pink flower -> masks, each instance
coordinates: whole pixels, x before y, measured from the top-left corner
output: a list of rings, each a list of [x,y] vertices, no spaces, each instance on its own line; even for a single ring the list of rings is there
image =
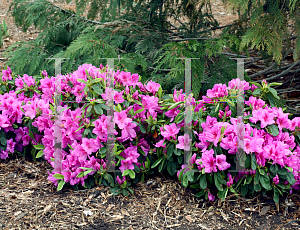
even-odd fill
[[[173,94],[173,98],[175,102],[184,101],[185,97],[185,94],[182,94],[182,90],[183,92],[182,88],[178,93],[176,89],[175,89]]]
[[[10,126],[9,122],[6,116],[5,116],[1,114],[0,115],[0,131],[1,129],[1,128],[5,128]]]
[[[11,152],[9,153],[14,153],[14,149],[16,142],[14,142],[12,138],[8,140],[7,141],[7,147],[6,151]]]
[[[276,124],[278,124],[278,127],[281,132],[282,130],[282,128],[288,128],[286,129],[290,128],[291,124],[291,122],[288,118],[288,114],[284,114],[284,115],[277,118],[276,120]]]
[[[132,160],[129,156],[129,158],[125,158],[127,159],[121,161],[121,166],[119,168],[122,172],[122,174],[125,170],[130,169],[134,170],[134,165],[132,164]]]
[[[223,154],[219,155],[217,155],[216,158],[216,165],[217,165],[219,170],[225,170],[229,168],[230,168],[231,165],[230,164],[226,162],[226,156]]]
[[[112,101],[114,98],[114,90],[112,88],[108,87],[106,87],[105,92],[105,94],[101,94],[102,98],[105,100]]]
[[[145,87],[147,91],[151,92],[154,96],[155,94],[158,90],[160,86],[160,84],[156,83],[151,80],[147,83],[147,86]]]
[[[24,81],[27,85],[29,87],[33,86],[35,83],[35,79],[31,76],[26,75],[28,74],[24,74],[23,79]]]
[[[98,149],[99,148],[97,140],[93,139],[83,138],[82,141],[82,147],[89,155],[93,152],[96,152]]]
[[[132,141],[136,136],[136,131],[133,129],[138,126],[134,123],[128,123],[121,132],[122,135],[121,138],[117,138],[119,141],[119,139],[123,139],[124,142],[126,140],[129,139]]]
[[[228,93],[227,88],[225,84],[221,84],[222,83],[218,84],[215,84],[213,88],[212,89],[208,89],[207,92],[207,96],[210,98],[222,98],[228,95]]]
[[[156,147],[161,147],[166,148],[166,145],[163,145],[164,140],[165,139],[161,140],[154,145]],[[299,150],[299,152],[300,152],[300,151]]]
[[[217,143],[219,142],[221,131],[221,127],[217,125],[213,126],[210,130],[205,131],[207,132],[206,135],[206,140],[210,142],[213,142],[215,147],[216,145],[217,147]]]
[[[275,123],[274,118],[275,117],[273,113],[271,113],[266,109],[260,109],[261,113],[259,115],[259,119],[261,122],[261,128],[264,128],[268,125],[270,125]]]
[[[181,170],[178,170],[177,172],[177,176],[179,179],[179,175],[182,170],[184,170],[183,173],[183,175],[188,171],[190,170],[188,165],[186,164],[185,164],[181,166]]]
[[[191,139],[187,133],[185,134],[183,135],[185,136],[179,136],[178,138],[179,142],[180,143],[176,145],[176,148],[183,149],[185,151],[189,151],[190,149],[190,143],[192,139]]]
[[[180,111],[179,109],[175,108],[170,110],[166,112],[165,111],[165,115],[170,118],[171,118],[170,122],[173,122],[175,117],[177,116]]]
[[[252,83],[251,90],[252,92],[257,88],[259,87],[257,86],[253,84]]]
[[[116,182],[117,181],[119,185],[121,185],[125,182],[126,178],[127,177],[122,177],[122,181],[119,177],[118,175],[116,178]]]
[[[8,80],[12,80],[12,75],[11,77],[12,72],[9,66],[7,66],[7,70],[2,70],[2,75],[3,73],[2,80],[3,82],[4,80],[4,82]]]
[[[290,126],[290,130],[293,131],[295,130],[296,126],[300,126],[300,117],[296,117],[292,119],[291,122]]]
[[[217,172],[216,164],[216,160],[213,155],[214,155],[214,151],[212,148],[211,150],[207,150],[204,152],[203,152],[201,160],[202,160],[202,163],[205,168],[205,173]]]
[[[215,196],[211,193],[210,192],[209,190],[208,193],[208,197],[209,201],[214,201],[215,200]]]
[[[177,127],[175,123],[170,124],[172,125],[164,125],[165,132],[162,127],[160,128],[161,132],[161,135],[166,138],[168,139],[166,140],[170,140],[170,137],[173,137],[174,141],[176,139],[176,135],[178,134],[180,129],[178,128]]]
[[[127,158],[131,157],[132,163],[137,163],[137,159],[140,155],[137,151],[137,146],[131,146],[124,150],[125,155],[126,153],[126,158]]]
[[[196,158],[197,154],[195,152],[189,160],[189,165],[191,166],[196,163]]]
[[[115,91],[114,99],[116,104],[123,103],[124,101],[122,94],[123,94],[124,90],[120,92]]]
[[[279,178],[277,174],[273,179],[273,181],[275,185],[279,184]]]
[[[144,96],[144,94],[142,98],[142,102],[143,108],[144,108],[150,111],[150,112],[153,111],[153,113],[156,108],[157,110],[158,104],[158,100],[160,99],[154,96],[150,96],[148,95]]]
[[[250,88],[249,83],[243,80],[242,82],[239,78],[235,78],[237,79],[231,79],[233,80],[229,81],[227,89],[232,89],[245,90],[249,90]]]
[[[116,124],[118,125],[120,129],[124,129],[126,125],[129,125],[127,124],[131,123],[132,119],[128,118],[126,112],[124,111],[120,111],[122,112],[115,112],[115,114],[114,115]]]
[[[44,71],[43,69],[42,74],[45,78],[48,77],[48,74],[45,69]]]
[[[230,187],[233,183],[234,182],[231,174],[229,172],[227,175],[228,179],[228,181],[227,183],[226,181],[227,187]]]
[[[15,81],[15,85],[17,86],[16,90],[22,89],[24,87],[24,83],[21,77],[19,75],[18,77],[20,78],[16,78]]]
[[[5,159],[8,158],[8,151],[3,151],[5,150],[0,149],[0,157],[1,159]]]

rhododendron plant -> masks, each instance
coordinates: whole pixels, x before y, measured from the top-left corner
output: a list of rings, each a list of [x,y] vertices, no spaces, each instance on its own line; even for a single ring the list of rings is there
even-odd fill
[[[200,190],[197,196],[204,196],[211,201],[215,201],[215,191],[219,198],[225,198],[230,190],[234,195],[240,192],[243,196],[257,192],[271,192],[276,203],[279,199],[279,194],[287,193],[292,189],[299,189],[300,179],[300,134],[299,130],[300,118],[289,119],[289,114],[284,112],[285,108],[275,107],[278,97],[275,89],[270,88],[277,83],[250,84],[237,78],[232,80],[227,84],[216,84],[202,99],[197,101],[190,95],[187,99],[185,94],[175,89],[173,94],[164,94],[160,85],[150,80],[147,84],[140,83],[140,75],[122,71],[112,72],[102,65],[98,68],[85,63],[72,73],[61,75],[62,112],[59,118],[61,123],[59,133],[54,125],[56,110],[54,102],[55,77],[49,77],[46,71],[42,71],[39,79],[27,75],[15,76],[8,67],[3,73],[1,84],[5,84],[7,90],[0,98],[0,159],[6,159],[11,154],[26,152],[25,147],[29,149],[34,159],[43,157],[56,170],[48,174],[48,179],[61,189],[67,183],[74,187],[80,185],[88,188],[101,183],[110,187],[113,194],[127,195],[133,191],[128,188],[131,180],[135,183],[142,181],[157,168],[159,172],[167,173],[171,176],[177,176],[185,187],[190,186]],[[244,123],[241,116],[235,118],[237,113],[234,101],[241,93],[245,93]],[[237,158],[239,148],[243,148],[245,155],[245,171],[235,171],[238,163]],[[108,103],[114,99],[114,116],[108,115]],[[188,104],[191,108],[192,118],[185,117],[185,108]],[[54,139],[61,139],[61,150],[54,147]],[[113,178],[109,169],[112,164],[115,168],[117,177]],[[192,152],[187,162],[183,162],[186,151]],[[191,129],[191,135],[185,134],[185,126]],[[108,83],[112,76],[114,80],[112,85]],[[62,155],[61,159],[56,158],[57,154]],[[6,80],[14,80],[13,85]],[[107,145],[112,139],[114,144]]]

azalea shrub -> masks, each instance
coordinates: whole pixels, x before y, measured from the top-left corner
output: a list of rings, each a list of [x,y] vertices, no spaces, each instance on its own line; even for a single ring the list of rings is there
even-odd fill
[[[227,84],[217,84],[203,96],[203,100],[196,101],[191,95],[186,99],[181,90],[172,94],[165,94],[160,85],[150,80],[147,84],[140,83],[140,75],[118,70],[113,74],[114,86],[110,88],[108,68],[101,65],[100,68],[85,63],[72,73],[61,76],[61,128],[58,134],[55,128],[55,77],[51,77],[44,71],[38,76],[15,76],[9,68],[3,71],[0,100],[0,157],[5,160],[11,154],[25,154],[30,152],[34,159],[43,157],[55,170],[49,174],[48,178],[60,191],[66,183],[78,189],[78,185],[88,188],[101,183],[110,187],[113,194],[127,195],[134,192],[128,187],[133,183],[144,181],[146,177],[156,171],[178,178],[185,187],[189,186],[200,190],[195,196],[203,196],[214,201],[216,193],[219,198],[225,198],[229,192],[245,195],[258,192],[271,193],[277,203],[280,196],[299,188],[300,155],[299,118],[289,119],[273,87],[276,83],[250,83],[234,79]],[[242,133],[245,126],[243,146],[245,153],[245,170],[237,173],[237,157],[238,153],[237,136]],[[245,96],[245,105],[244,122],[240,128],[241,117],[237,118],[236,104],[235,99],[241,94]],[[115,135],[115,143],[113,147],[114,161],[107,160],[111,151],[107,150],[108,133]],[[54,147],[54,138],[61,134],[61,150]],[[110,100],[114,100],[114,117],[108,115]],[[186,116],[185,108],[187,101],[192,107],[192,116]],[[192,152],[187,163],[183,161],[186,151]],[[184,132],[185,125],[191,129],[191,136]],[[107,169],[112,166],[116,167],[116,174]],[[116,127],[110,126],[112,120]]]
[[[229,191],[235,194],[240,194],[244,196],[258,192],[271,194],[275,202],[279,203],[279,196],[289,192],[292,193],[292,189],[298,190],[300,182],[300,160],[299,134],[300,118],[295,116],[291,121],[288,117],[289,113],[284,113],[285,108],[269,106],[266,102],[277,103],[279,98],[276,91],[270,87],[279,83],[267,83],[264,79],[261,84],[255,83],[250,87],[249,82],[242,82],[238,79],[233,79],[227,88],[224,84],[217,84],[212,89],[207,91],[207,95],[203,97],[205,101],[212,101],[214,105],[207,106],[198,113],[201,125],[200,132],[194,131],[198,138],[193,144],[198,152],[194,152],[187,165],[183,164],[177,175],[183,186],[189,186],[201,190],[195,195],[199,197],[204,196],[212,202],[215,198],[214,191],[219,198],[225,199]],[[245,90],[245,102],[244,123],[242,117],[234,118],[236,111],[230,99],[237,93],[237,88]],[[241,162],[236,160],[239,153],[244,159],[244,170],[238,170],[237,165]],[[239,146],[244,150],[244,156],[237,151]],[[240,144],[237,136],[243,137]]]

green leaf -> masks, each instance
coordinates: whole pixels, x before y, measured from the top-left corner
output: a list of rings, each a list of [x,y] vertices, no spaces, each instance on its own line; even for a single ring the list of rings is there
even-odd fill
[[[60,191],[63,187],[65,183],[65,182],[66,181],[62,180],[60,181],[59,181],[57,189],[57,191]]]
[[[103,94],[103,90],[100,85],[101,84],[96,84],[92,86],[92,88],[95,92],[95,93],[99,95]]]
[[[270,167],[270,171],[276,175],[278,171],[278,166],[276,164],[272,164]]]
[[[286,176],[287,174],[287,170],[284,168],[279,168],[278,173],[279,175]]]
[[[122,111],[122,108],[120,104],[117,104],[117,106],[115,106],[115,111],[120,112]]]
[[[77,79],[77,81],[82,83],[87,84],[87,82],[82,79]]]
[[[75,132],[77,132],[84,127],[86,126],[84,125],[80,126]]]
[[[205,193],[204,189],[203,191],[201,191],[196,194],[195,193],[195,197],[202,197]]]
[[[174,176],[176,172],[177,164],[176,162],[171,162],[167,164],[167,169],[168,173],[172,176]]]
[[[137,110],[134,114],[133,116],[135,116],[135,115],[144,111],[144,108]]]
[[[182,185],[185,187],[189,186],[188,185],[188,180],[186,172],[183,176]]]
[[[280,99],[277,94],[277,91],[276,90],[272,88],[268,88],[271,93],[272,93],[275,98]]]
[[[160,158],[155,161],[151,167],[152,168],[158,167],[157,166],[159,163],[160,165],[160,162],[166,157],[162,156]]]
[[[256,170],[257,166],[257,162],[256,159],[255,154],[251,154],[251,168],[252,170]]]
[[[257,170],[256,173],[254,177],[254,184],[259,184],[260,176],[259,172]]]
[[[37,153],[36,158],[39,158],[43,156],[44,155],[43,150],[41,150]]]
[[[129,175],[129,171],[130,173],[129,169],[127,169],[122,173],[122,177],[123,176]]]
[[[220,181],[220,176],[219,172],[218,172],[214,174],[214,180],[215,184],[219,191],[223,191],[223,187]]]
[[[171,159],[170,158],[174,152],[175,146],[175,144],[173,143],[168,147],[167,154],[167,159]]]
[[[140,123],[138,124],[142,133],[146,133],[146,130],[144,126]],[[148,125],[149,127],[149,124]]]
[[[40,150],[41,149],[45,149],[44,145],[38,144],[40,145],[33,145],[35,149]]]
[[[53,177],[57,179],[64,179],[64,176],[62,174],[56,173],[58,174],[54,174]]]
[[[103,113],[103,110],[100,104],[96,104],[94,107],[95,112],[100,115],[104,114]]]
[[[175,123],[178,124],[182,122],[184,118],[184,114],[185,113],[181,112],[179,113],[178,113],[175,119]]]
[[[192,118],[193,121],[197,121],[198,120],[198,116],[196,112],[193,111]]]
[[[265,171],[261,168],[259,168],[259,172],[261,175],[265,175]]]
[[[4,130],[0,130],[0,141],[1,145],[5,146],[5,150],[6,149],[7,143],[6,132],[5,134]]]
[[[277,188],[274,188],[274,194],[273,198],[274,202],[278,204],[279,202],[279,193]]]
[[[263,187],[267,190],[270,190],[271,189],[270,180],[269,176],[266,174],[262,175],[260,177],[260,182]]]
[[[274,98],[271,93],[270,94],[269,92],[265,94],[266,98],[266,100],[267,98],[271,107],[275,107],[275,105],[276,107]]]
[[[179,149],[175,148],[174,153],[175,155],[180,156],[181,154],[181,149]]]
[[[165,157],[160,165],[159,164],[158,171],[161,172],[164,168],[164,163],[166,162],[166,158]]]
[[[287,178],[288,182],[292,185],[294,185],[296,181],[295,182],[295,178],[292,172],[287,172]]]
[[[261,186],[258,184],[254,184],[254,191],[257,192],[261,191]]]
[[[258,88],[257,88],[253,91],[253,95],[260,95],[262,93],[262,89]]]
[[[199,183],[202,190],[203,188],[203,190],[207,188],[207,185],[206,174],[202,174],[201,179],[200,177],[200,182]]]
[[[248,192],[248,185],[246,184],[247,185],[243,185],[241,188],[241,194],[244,198],[247,194]]]
[[[168,108],[168,110],[174,109],[175,108],[181,104],[185,102],[182,101],[180,101],[173,104],[173,105]]]
[[[193,182],[194,180],[194,172],[196,171],[192,170],[188,170],[185,174],[187,177],[188,181]]]
[[[282,83],[273,82],[271,83],[267,84],[270,86],[282,85]]]
[[[223,200],[227,197],[228,189],[228,187],[227,187],[222,191],[218,191],[218,197]]]
[[[158,94],[160,100],[161,99],[162,93],[162,87],[160,86],[158,90]]]
[[[277,125],[273,124],[272,125],[268,125],[267,128],[268,133],[274,136],[275,137],[279,135],[279,129]]]
[[[134,171],[130,169],[129,174],[129,175],[131,179],[135,179],[135,172]]]

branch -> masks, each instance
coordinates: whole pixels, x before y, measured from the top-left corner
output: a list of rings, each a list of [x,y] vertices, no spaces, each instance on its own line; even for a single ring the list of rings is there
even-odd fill
[[[275,79],[279,77],[281,77],[285,75],[289,74],[290,71],[288,70],[290,70],[295,66],[299,64],[300,64],[300,58],[298,61],[294,63],[287,69],[279,74],[265,79],[267,81]],[[275,63],[273,63],[272,66],[271,65],[268,69],[264,70],[265,73],[266,71],[266,70],[270,69],[271,66],[272,68],[274,64],[275,66]],[[295,71],[293,72],[296,73],[300,71],[300,69],[299,69]],[[253,81],[256,82],[261,82],[259,81]],[[249,76],[251,77],[254,75]]]
[[[212,40],[215,38],[186,38],[182,39],[166,39],[169,41],[173,42],[177,42],[191,40]]]
[[[53,7],[56,8],[57,8],[63,12],[67,13],[74,17],[76,17],[84,21],[94,24],[102,25],[107,27],[112,26],[118,26],[116,25],[120,23],[124,23],[125,20],[128,24],[130,22],[124,19],[121,21],[122,20],[118,20],[111,22],[106,22],[102,23],[97,21],[90,20],[72,13],[71,12],[64,9],[56,5],[52,4]]]

